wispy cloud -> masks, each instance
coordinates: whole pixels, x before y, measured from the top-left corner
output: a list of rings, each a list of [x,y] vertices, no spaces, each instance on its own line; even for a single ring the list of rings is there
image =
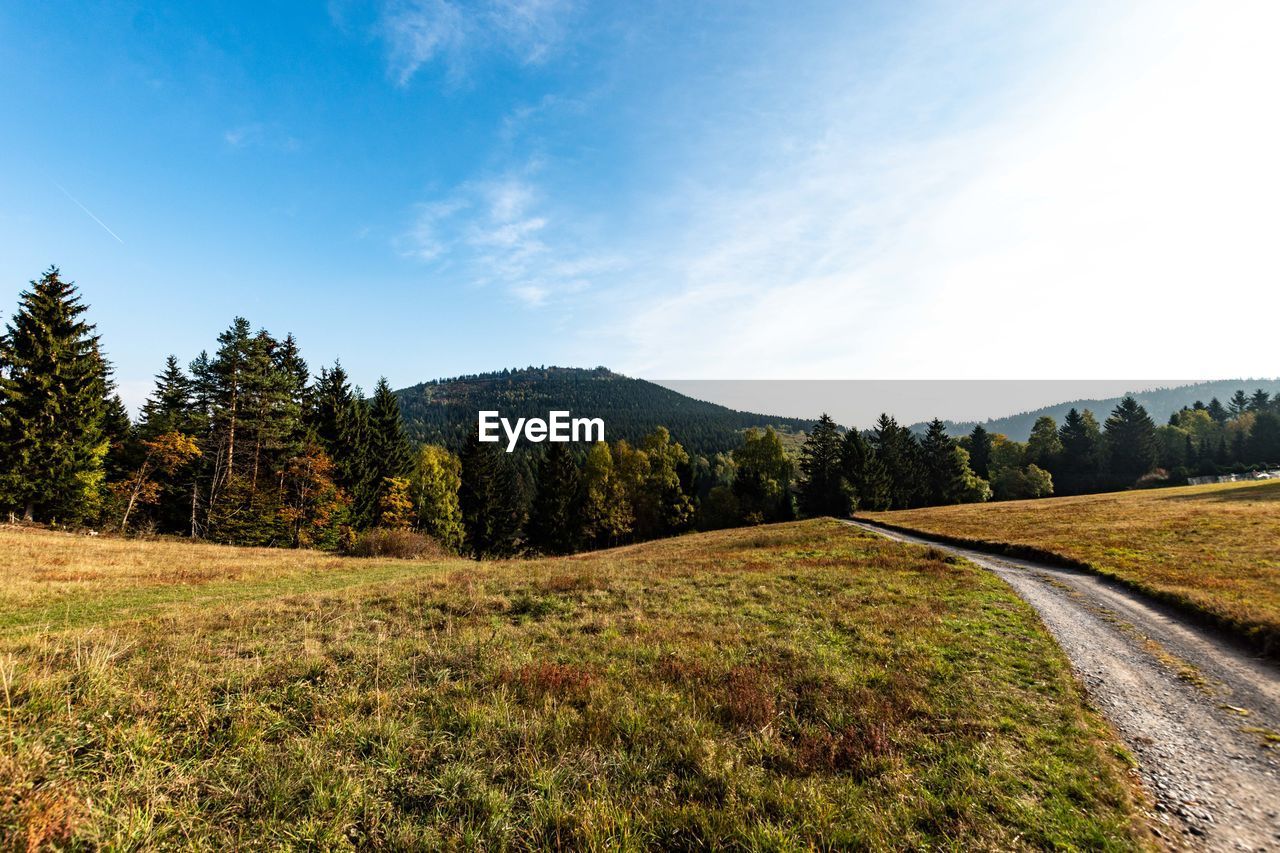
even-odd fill
[[[289,153],[298,151],[301,146],[300,141],[276,126],[255,122],[230,128],[223,133],[223,141],[229,147],[235,149],[256,148],[261,147]]]
[[[394,242],[401,256],[439,266],[470,286],[501,286],[513,299],[536,308],[590,289],[597,277],[619,270],[624,264],[615,255],[585,253],[562,234],[535,184],[521,176],[509,176],[466,184],[447,197],[417,205],[410,225]]]
[[[63,187],[55,182],[55,187],[60,190],[63,194],[109,234],[115,240],[123,246],[124,242],[119,236],[88,208]]]
[[[564,38],[565,21],[573,6],[569,0],[481,0],[467,4],[460,0],[386,0],[375,32],[386,44],[389,73],[399,86],[406,86],[421,68],[432,63],[441,63],[451,77],[461,77],[476,54],[497,52],[508,55],[525,64],[536,64],[545,61]]]

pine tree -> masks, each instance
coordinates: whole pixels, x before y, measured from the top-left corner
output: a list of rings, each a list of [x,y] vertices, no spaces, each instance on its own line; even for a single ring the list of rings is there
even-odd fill
[[[1225,424],[1230,418],[1230,412],[1225,408],[1215,396],[1210,402],[1206,408],[1212,419],[1220,424]]]
[[[1236,390],[1228,402],[1228,408],[1232,416],[1238,416],[1249,410],[1250,397],[1242,390]]]
[[[1091,411],[1087,409],[1081,412],[1073,407],[1067,414],[1059,431],[1059,435],[1062,451],[1058,468],[1054,473],[1060,494],[1076,494],[1096,488],[1102,460],[1102,435],[1098,424]]]
[[[12,510],[20,510],[25,518],[74,523],[95,517],[99,509],[108,441],[104,433],[109,369],[101,354],[94,326],[81,319],[86,310],[73,283],[62,281],[57,267],[52,267],[20,295],[20,306],[0,340],[0,485],[0,499]]]
[[[582,534],[579,507],[579,470],[564,443],[552,443],[544,455],[538,468],[537,488],[529,524],[529,542],[540,553],[560,555],[572,553],[579,546]]]
[[[841,448],[841,471],[851,497],[851,508],[874,511],[888,509],[890,502],[891,485],[887,472],[871,444],[862,432],[856,429],[850,429],[843,438]]]
[[[1106,444],[1109,476],[1118,484],[1129,485],[1154,468],[1157,460],[1157,449],[1154,423],[1144,408],[1131,396],[1125,396],[1104,423],[1104,436]]]
[[[1280,464],[1280,414],[1272,412],[1262,412],[1257,415],[1249,440],[1249,456],[1252,461],[1268,465]]]
[[[1271,402],[1270,394],[1262,389],[1256,389],[1249,399],[1247,410],[1251,412],[1258,413],[1267,411]]]
[[[979,423],[974,428],[970,434],[969,443],[970,465],[975,474],[979,477],[986,479],[990,477],[990,464],[992,444],[991,434]]]
[[[362,480],[362,470],[365,457],[365,433],[362,415],[363,406],[349,385],[347,374],[338,361],[331,369],[321,369],[316,385],[311,395],[310,424],[323,448],[334,464],[334,479],[349,497],[353,497]]]
[[[519,550],[521,529],[524,519],[524,500],[514,468],[503,451],[495,443],[479,441],[478,435],[472,434],[461,457],[462,470],[459,497],[468,548],[475,558],[511,556]]]
[[[176,432],[194,434],[192,419],[192,383],[180,366],[175,355],[168,355],[163,371],[155,377],[155,387],[151,395],[142,405],[139,431],[143,438],[153,438],[163,433]]]
[[[800,463],[801,481],[799,491],[800,508],[805,514],[812,517],[823,516],[845,517],[850,512],[850,495],[842,473],[842,441],[838,426],[830,416],[824,412],[809,433],[802,447]]]
[[[387,481],[406,478],[413,467],[413,450],[405,433],[398,401],[384,377],[380,378],[375,388],[374,396],[367,407],[368,416],[366,438],[364,445],[364,475],[361,485],[357,490],[357,517],[367,522],[373,521],[374,509],[381,502]]]
[[[891,508],[898,509],[908,508],[918,504],[921,491],[922,476],[919,444],[908,429],[897,424],[896,420],[883,413],[872,430],[871,441],[877,456],[884,466],[890,485],[889,496]]]
[[[973,474],[968,465],[966,456],[957,453],[958,448],[955,442],[947,433],[943,422],[935,418],[928,426],[926,434],[920,444],[921,459],[925,476],[925,501],[932,505],[942,505],[962,502],[967,494]]]

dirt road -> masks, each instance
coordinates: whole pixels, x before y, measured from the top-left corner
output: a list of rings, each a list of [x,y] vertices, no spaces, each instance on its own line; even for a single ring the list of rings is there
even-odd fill
[[[857,522],[849,523],[895,540],[926,544],[965,558],[998,574],[1033,606],[1073,663],[1093,702],[1108,719],[1136,756],[1142,777],[1156,804],[1157,829],[1170,845],[1212,850],[1280,850],[1280,668],[1248,654],[1223,638],[1182,621],[1175,612],[1088,573],[941,544]]]

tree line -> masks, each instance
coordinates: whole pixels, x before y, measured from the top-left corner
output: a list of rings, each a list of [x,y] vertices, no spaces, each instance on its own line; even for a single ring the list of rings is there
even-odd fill
[[[367,398],[336,361],[313,376],[293,336],[277,337],[239,317],[187,365],[169,355],[134,424],[113,387],[109,364],[75,287],[52,268],[26,290],[0,341],[0,511],[32,521],[176,535],[222,543],[350,549],[370,530],[414,531],[474,557],[565,553],[708,529],[852,512],[1084,492],[1179,480],[1193,473],[1280,462],[1280,403],[1261,391],[1184,408],[1159,428],[1133,398],[1125,398],[1101,425],[1090,411],[1070,411],[1061,426],[1042,416],[1025,444],[978,427],[957,440],[935,419],[921,437],[884,414],[871,430],[843,430],[826,414],[809,429],[798,452],[773,428],[741,430],[733,451],[692,455],[661,425],[636,439],[586,445],[546,444],[539,453],[511,454],[472,435],[451,446],[414,442],[406,430],[401,403],[382,379]]]

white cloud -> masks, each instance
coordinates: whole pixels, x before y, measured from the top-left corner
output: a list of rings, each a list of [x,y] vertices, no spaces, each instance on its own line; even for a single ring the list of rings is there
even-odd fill
[[[438,61],[444,64],[451,77],[459,77],[465,72],[467,64],[475,54],[497,51],[512,56],[521,63],[536,64],[544,61],[563,40],[565,19],[572,6],[567,0],[484,0],[467,4],[459,0],[388,0],[383,7],[376,33],[387,45],[389,71],[399,86],[406,86],[422,67]]]
[[[759,176],[735,175],[736,185],[696,186],[687,200],[689,235],[660,273],[679,283],[655,295],[653,288],[612,314],[623,319],[583,338],[587,348],[621,337],[628,345],[621,367],[641,374],[674,377],[1088,378],[1110,376],[1201,376],[1255,373],[1274,363],[1272,334],[1253,330],[1280,317],[1280,270],[1273,244],[1280,229],[1280,117],[1270,106],[1280,58],[1273,46],[1280,8],[1267,2],[1223,3],[1141,4],[1124,18],[1106,12],[1071,48],[1008,101],[974,105],[994,116],[926,139],[903,138],[866,145],[867,127],[849,101],[839,105],[808,147],[786,138],[787,160]]]

